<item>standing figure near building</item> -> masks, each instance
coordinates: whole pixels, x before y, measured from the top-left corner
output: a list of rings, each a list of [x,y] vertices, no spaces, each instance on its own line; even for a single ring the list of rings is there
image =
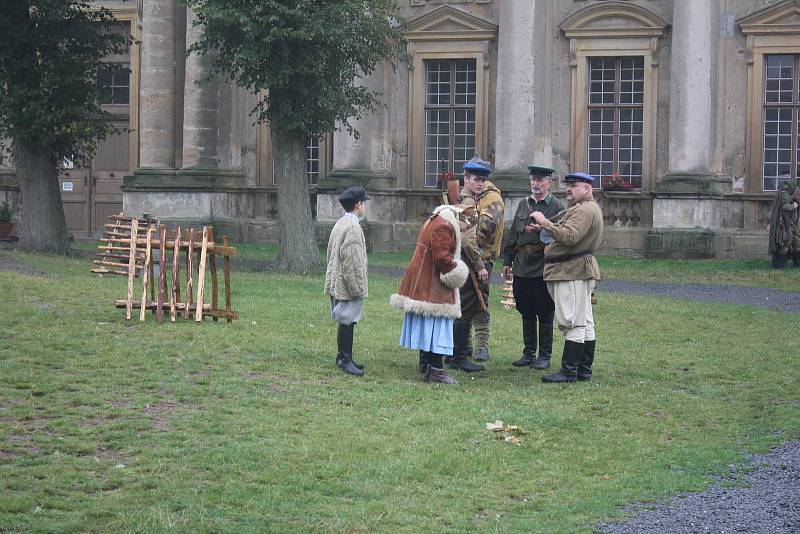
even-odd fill
[[[515,367],[526,367],[531,366],[536,369],[549,369],[552,351],[554,304],[543,278],[545,244],[540,239],[540,233],[531,217],[532,213],[538,211],[550,220],[566,208],[565,204],[550,193],[553,169],[537,165],[529,165],[530,177],[531,195],[519,203],[503,248],[504,267],[502,273],[504,278],[508,279],[513,269],[513,292],[517,310],[522,316],[523,351],[520,359],[513,362]]]
[[[455,320],[453,330],[454,346],[452,358],[448,359],[452,369],[459,369],[469,372],[481,371],[485,368],[468,360],[469,337],[472,321],[476,316],[486,310],[487,303],[484,299],[479,280],[489,273],[486,269],[478,242],[477,228],[478,224],[478,215],[475,202],[471,197],[464,197],[460,206],[462,210],[459,216],[459,221],[462,240],[462,255],[469,270],[469,275],[464,285],[459,289],[461,309],[461,317]]]
[[[790,180],[785,183],[776,196],[771,214],[769,244],[769,252],[772,256],[772,268],[781,269],[786,267],[788,259],[791,255],[795,267],[800,267],[800,186],[796,180]]]
[[[492,170],[490,163],[476,155],[464,165],[464,186],[462,192],[462,197],[470,196],[476,201],[479,218],[478,225],[478,243],[486,272],[479,276],[480,287],[487,307],[475,316],[473,322],[475,329],[475,360],[486,361],[490,357],[488,348],[490,331],[489,290],[490,279],[493,266],[499,257],[502,243],[504,227],[504,202],[498,188],[488,180]],[[462,299],[464,290],[475,291],[468,288],[462,288]],[[468,341],[471,335],[469,330],[467,334]]]
[[[346,190],[340,195],[339,200],[346,213],[337,221],[333,228],[329,239],[327,251],[327,266],[325,280],[325,293],[330,296],[331,312],[332,316],[338,323],[336,366],[346,373],[358,376],[364,375],[363,366],[353,360],[353,349],[354,327],[361,319],[363,308],[363,300],[368,295],[367,258],[365,238],[358,219],[364,215],[368,198],[363,187],[353,187]]]
[[[426,381],[453,384],[458,384],[444,372],[443,357],[453,355],[453,322],[462,316],[458,288],[464,284],[468,275],[468,268],[461,258],[461,236],[458,216],[461,210],[455,206],[443,205],[435,209],[433,214],[423,225],[419,233],[414,254],[402,278],[398,292],[390,297],[390,304],[405,312],[400,341],[401,346],[419,351],[421,378]]]
[[[545,249],[544,281],[555,304],[555,319],[565,339],[560,372],[543,376],[542,381],[546,383],[560,383],[591,380],[596,341],[591,299],[591,293],[600,277],[600,270],[594,252],[601,244],[603,232],[603,216],[599,206],[593,197],[594,177],[586,173],[578,172],[565,176],[567,200],[570,206],[561,217],[558,223],[551,222],[541,211],[535,211],[532,216],[540,232],[540,239],[548,243]]]

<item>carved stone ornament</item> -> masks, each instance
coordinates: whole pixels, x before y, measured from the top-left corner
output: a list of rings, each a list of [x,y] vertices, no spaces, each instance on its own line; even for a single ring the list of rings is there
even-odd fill
[[[472,3],[483,4],[488,4],[492,2],[492,0],[411,0],[411,6],[416,7],[428,5],[459,4],[468,4]]]

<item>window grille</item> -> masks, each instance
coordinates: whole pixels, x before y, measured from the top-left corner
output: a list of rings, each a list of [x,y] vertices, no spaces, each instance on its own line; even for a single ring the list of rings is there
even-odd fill
[[[633,189],[642,189],[642,161],[644,101],[644,57],[623,57],[619,58],[589,58],[588,117],[588,160],[589,173],[599,180],[598,185],[602,187],[603,181],[616,173],[623,182],[630,183]]]
[[[98,78],[99,100],[101,104],[108,105],[128,105],[130,94],[130,77],[129,64],[119,64],[115,68],[107,67],[101,68],[98,74]]]
[[[456,174],[463,173],[463,166],[475,153],[476,101],[476,62],[473,58],[462,60],[426,60],[425,123],[426,148],[425,153],[425,187],[436,187],[439,174],[446,170],[451,170]]]
[[[781,186],[783,181],[793,178],[797,178],[800,173],[800,144],[797,139],[800,132],[798,126],[800,101],[798,97],[798,62],[800,55],[767,55],[765,59],[763,114],[763,143],[762,186],[764,191],[775,191]]]

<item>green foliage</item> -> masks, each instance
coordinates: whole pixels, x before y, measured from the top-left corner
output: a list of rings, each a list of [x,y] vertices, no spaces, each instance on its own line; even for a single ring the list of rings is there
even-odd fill
[[[319,135],[334,128],[337,123],[345,124],[351,131],[348,121],[359,117],[362,111],[375,109],[378,94],[356,83],[357,76],[370,74],[385,59],[392,60],[398,56],[401,39],[396,0],[185,0],[197,13],[198,23],[205,26],[205,35],[202,41],[191,47],[190,52],[215,55],[214,73],[235,79],[238,84],[255,92],[268,91],[254,110],[259,120],[299,135]]]
[[[5,200],[0,203],[0,222],[10,222],[11,218],[11,210],[9,204]]]
[[[0,122],[0,136],[12,139],[12,154],[18,144],[47,147],[57,162],[66,156],[81,164],[92,157],[98,141],[117,130],[109,126],[110,115],[102,110],[98,102],[98,73],[101,69],[120,68],[104,61],[107,56],[126,52],[131,39],[119,31],[112,13],[79,0],[0,1]]]

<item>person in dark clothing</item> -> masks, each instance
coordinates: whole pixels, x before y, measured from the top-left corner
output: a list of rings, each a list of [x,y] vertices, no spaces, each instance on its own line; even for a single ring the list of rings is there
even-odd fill
[[[529,165],[530,177],[531,195],[519,203],[504,244],[503,251],[504,265],[502,274],[507,280],[513,271],[513,290],[517,310],[522,316],[523,350],[522,357],[511,364],[517,367],[526,367],[531,366],[537,369],[549,369],[552,352],[554,304],[543,278],[545,244],[540,239],[539,229],[535,229],[531,214],[535,211],[542,212],[549,219],[554,219],[558,213],[567,208],[565,204],[550,193],[553,169],[539,165]]]

